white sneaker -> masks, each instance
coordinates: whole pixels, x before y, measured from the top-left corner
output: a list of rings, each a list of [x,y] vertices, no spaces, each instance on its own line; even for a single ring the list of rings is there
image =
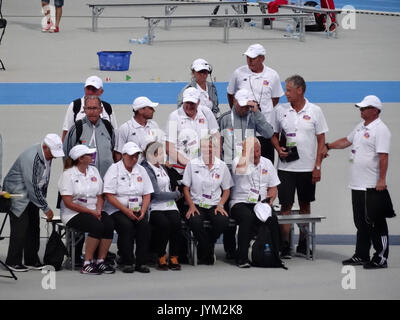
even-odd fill
[[[46,22],[48,23],[42,28],[42,32],[46,32],[50,31],[50,30],[54,25],[52,21],[51,20]]]

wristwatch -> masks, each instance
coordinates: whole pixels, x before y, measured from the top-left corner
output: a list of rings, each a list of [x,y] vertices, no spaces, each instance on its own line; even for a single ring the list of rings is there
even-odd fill
[[[315,167],[317,170],[321,170],[321,167],[319,166],[315,166]]]

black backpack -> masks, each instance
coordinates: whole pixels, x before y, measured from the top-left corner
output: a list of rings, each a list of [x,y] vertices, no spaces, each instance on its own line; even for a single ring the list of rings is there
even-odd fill
[[[83,128],[83,122],[82,120],[78,120],[75,122],[76,134],[76,138],[75,145],[77,144],[81,144],[80,138],[82,134]],[[110,138],[112,138],[114,129],[113,128],[111,124],[108,120],[101,118],[100,118],[103,122],[109,134]]]
[[[316,32],[325,31],[324,21],[324,17],[322,14],[318,13],[314,13],[315,23],[314,25],[306,25],[305,27],[305,31]],[[314,1],[306,1],[304,4],[304,6],[308,6],[315,7],[319,4],[318,3]]]
[[[81,105],[82,103],[80,98],[73,101],[73,108],[74,118],[74,122],[76,122],[76,117],[79,112],[81,108]],[[108,114],[110,118],[111,120],[112,108],[110,104],[106,102],[101,100],[101,102],[107,114]]]
[[[43,260],[44,264],[53,266],[57,272],[58,271],[61,270],[64,257],[67,253],[67,250],[62,240],[60,235],[57,231],[53,230],[51,235],[47,243]]]
[[[250,264],[256,267],[275,268],[282,268],[287,270],[280,258],[279,250],[280,246],[280,233],[278,221],[276,215],[270,216],[265,223],[260,223],[260,224],[256,238],[250,242],[248,258],[249,257]],[[266,244],[268,244],[269,248],[269,252],[265,252]]]

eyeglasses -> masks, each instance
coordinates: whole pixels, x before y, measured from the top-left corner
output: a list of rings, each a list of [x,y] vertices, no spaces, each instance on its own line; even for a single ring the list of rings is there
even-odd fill
[[[86,111],[92,111],[99,110],[102,108],[100,107],[84,107],[83,109]]]

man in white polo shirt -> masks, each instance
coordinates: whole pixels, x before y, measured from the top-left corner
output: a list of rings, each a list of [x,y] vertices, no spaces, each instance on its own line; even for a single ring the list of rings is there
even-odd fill
[[[125,144],[126,143],[131,141],[136,143],[142,151],[144,151],[148,143],[158,140],[160,141],[162,137],[161,132],[157,123],[153,119],[154,112],[159,103],[151,101],[149,98],[142,96],[135,99],[132,106],[134,115],[130,120],[126,122],[119,128],[117,138],[115,150],[116,152],[116,161],[120,161],[121,157],[122,149]]]
[[[169,157],[171,163],[175,163],[174,167],[179,174],[183,174],[184,169],[186,165],[191,159],[196,158],[200,155],[200,139],[209,133],[214,134],[218,134],[219,126],[211,110],[207,108],[198,108],[200,101],[200,93],[196,88],[190,87],[183,92],[183,106],[171,113],[167,122],[167,127],[166,152]]]
[[[296,189],[301,214],[311,214],[310,202],[315,201],[315,190],[316,184],[321,178],[322,151],[325,143],[325,134],[328,130],[327,123],[320,107],[309,102],[304,96],[306,89],[306,84],[303,78],[297,74],[285,80],[286,86],[286,97],[289,102],[278,106],[275,110],[274,135],[271,140],[279,155],[278,168],[278,175],[281,183],[278,187],[282,215],[290,215]],[[282,258],[291,258],[291,249],[289,245],[290,225],[282,225],[282,232],[283,243],[282,250]],[[300,255],[305,256],[307,251],[306,242],[306,232],[301,225],[299,243],[295,252]]]
[[[228,101],[231,108],[234,106],[234,96],[237,91],[244,88],[251,92],[259,106],[259,108],[268,123],[272,123],[273,109],[279,102],[280,97],[284,95],[284,91],[283,91],[278,73],[264,64],[266,51],[262,45],[258,44],[252,44],[243,55],[246,55],[247,64],[235,70],[228,84],[227,93]],[[274,162],[274,149],[270,140],[260,135],[258,137],[261,144],[262,156],[267,158]]]
[[[378,191],[383,191],[387,189],[386,179],[390,146],[391,134],[388,128],[379,117],[383,107],[379,98],[373,95],[368,95],[364,99],[355,106],[360,109],[361,117],[363,119],[348,136],[327,144],[322,154],[326,156],[329,149],[343,149],[351,146],[350,159],[349,157],[350,165],[349,186],[352,191],[352,201],[354,222],[357,229],[357,237],[355,253],[351,258],[343,261],[343,265],[364,265],[364,269],[374,269],[387,268],[387,262],[389,250],[388,229],[385,216],[381,211],[372,222],[369,213],[372,209],[367,201],[368,197],[367,189],[375,189]],[[372,242],[375,252],[371,261],[369,252],[371,245]]]
[[[65,115],[63,126],[62,140],[63,142],[68,131],[76,121],[81,119],[85,117],[84,106],[84,97],[75,100],[69,104],[67,111]],[[84,89],[84,96],[96,95],[100,97],[104,93],[103,84],[102,80],[96,76],[91,76],[86,79]],[[110,104],[101,100],[103,109],[101,116],[101,118],[108,120],[112,125],[114,129],[117,129],[117,123],[115,115]]]

